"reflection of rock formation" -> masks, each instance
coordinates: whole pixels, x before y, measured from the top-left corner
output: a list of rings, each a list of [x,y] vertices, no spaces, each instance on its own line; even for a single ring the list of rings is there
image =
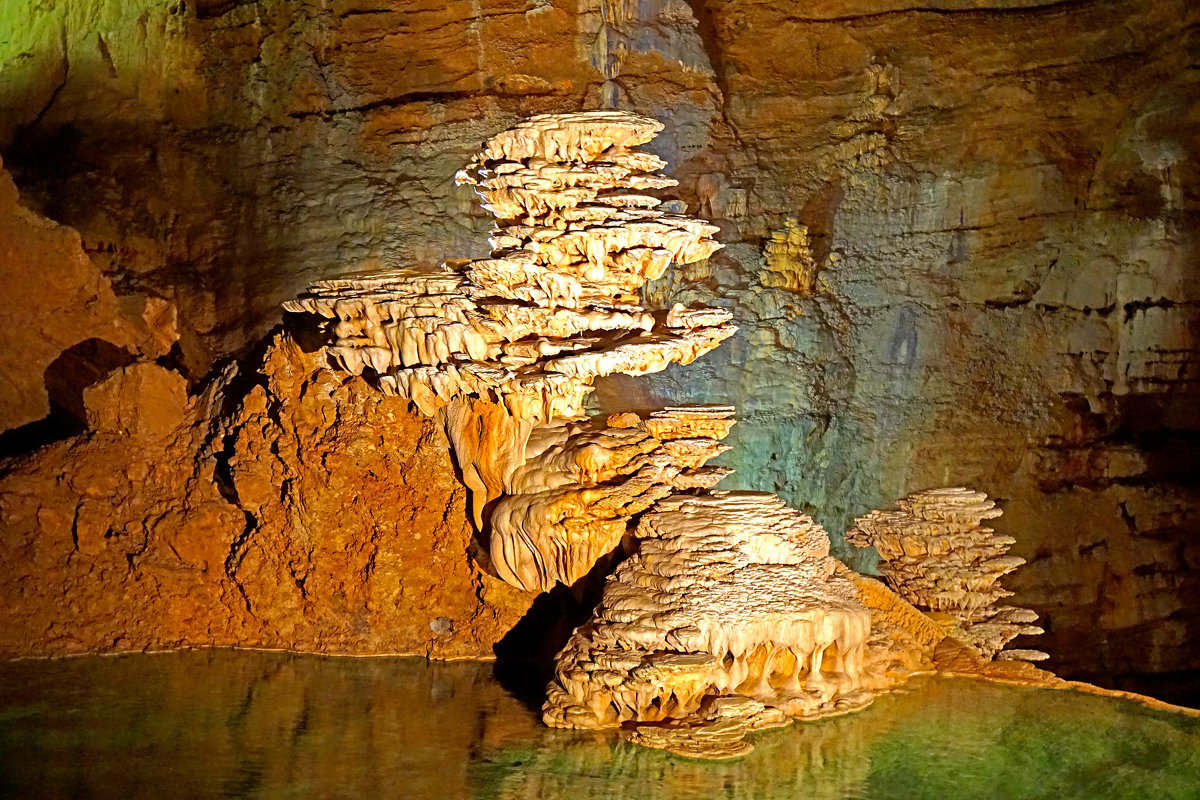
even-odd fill
[[[224,796],[385,798],[398,796],[396,775],[403,776],[403,798],[466,798],[474,796],[475,778],[468,769],[476,752],[518,742],[549,750],[554,744],[536,718],[489,676],[490,665],[478,662],[429,662],[424,659],[304,657],[281,653],[216,650],[122,657],[0,663],[0,706],[8,710],[14,700],[24,707],[19,730],[6,718],[5,735],[20,730],[20,750],[0,738],[0,765],[5,797],[52,797],[64,786],[84,797],[141,797],[161,795],[163,786],[206,787],[202,795]],[[63,687],[89,687],[85,693]]]
[[[954,636],[979,650],[986,657],[1040,660],[1047,655],[1031,650],[1000,651],[1017,635],[1042,634],[1042,629],[1029,624],[1038,618],[1030,609],[996,605],[996,601],[1014,594],[1000,586],[999,579],[1024,563],[1024,559],[1005,554],[1015,540],[981,526],[982,520],[998,517],[1002,513],[984,493],[957,487],[916,492],[897,502],[898,511],[874,511],[857,519],[845,538],[859,547],[874,546],[882,558],[881,573],[903,598],[919,607],[951,617]]]
[[[544,714],[548,724],[572,727],[615,727],[622,723],[732,716],[734,725],[752,715],[751,725],[780,722],[784,715],[806,717],[855,708],[870,700],[860,687],[863,655],[870,629],[870,613],[857,599],[856,588],[830,556],[826,533],[805,515],[790,509],[772,494],[716,493],[704,496],[671,498],[640,519],[637,553],[618,567],[592,620],[578,630],[559,655]],[[726,695],[758,701],[731,705],[715,699]]]
[[[55,796],[112,797],[157,796],[162,786],[209,787],[218,796],[466,798],[497,800],[673,800],[691,798],[836,800],[841,798],[1047,796],[1047,787],[1060,789],[1054,797],[1184,797],[1193,795],[1200,730],[1196,725],[1122,700],[935,677],[917,678],[904,691],[882,697],[868,710],[765,736],[747,758],[703,764],[624,744],[612,732],[570,733],[545,728],[527,707],[490,678],[491,664],[476,662],[439,663],[419,659],[311,657],[248,651],[189,651],[168,654],[0,663],[0,707],[4,714],[0,767],[6,798]]]
[[[486,754],[492,768],[486,790],[488,798],[538,798],[673,800],[684,797],[744,800],[767,798],[805,798],[809,800],[837,800],[868,795],[872,749],[878,746],[902,716],[871,708],[862,713],[827,719],[804,728],[779,731],[759,739],[747,757],[716,762],[669,757],[649,749],[612,743],[611,737],[586,739],[577,735],[535,752],[509,744],[507,751]],[[668,729],[645,725],[637,733],[652,733]],[[883,699],[886,708],[893,706],[892,698]]]
[[[458,180],[473,184],[499,222],[491,258],[445,266],[436,272],[394,271],[319,281],[288,310],[314,313],[335,321],[330,354],[343,369],[358,375],[369,368],[382,391],[413,400],[423,412],[442,419],[470,490],[476,524],[489,535],[494,569],[506,580],[528,590],[546,590],[559,581],[572,585],[623,538],[630,517],[675,490],[711,486],[725,473],[700,467],[721,449],[715,442],[729,430],[729,409],[675,411],[645,423],[623,420],[608,429],[585,422],[582,405],[596,377],[617,373],[640,374],[691,361],[733,333],[728,311],[681,306],[654,315],[637,305],[634,293],[646,279],[659,277],[670,263],[704,259],[720,246],[712,240],[713,226],[657,209],[659,200],[638,192],[675,184],[656,172],[665,162],[630,148],[650,140],[662,125],[621,111],[536,117],[492,139]]]

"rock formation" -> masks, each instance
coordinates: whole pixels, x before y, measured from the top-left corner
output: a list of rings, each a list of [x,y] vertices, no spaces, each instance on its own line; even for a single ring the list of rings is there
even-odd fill
[[[986,658],[1041,660],[1048,656],[1036,650],[1002,650],[1015,636],[1041,634],[1043,629],[1029,624],[1037,620],[1038,614],[1028,609],[995,604],[1014,593],[1001,587],[998,579],[1025,563],[1025,559],[1005,554],[1015,540],[980,525],[983,520],[999,517],[1002,512],[984,493],[963,488],[947,488],[915,492],[896,503],[898,511],[873,511],[855,520],[855,526],[845,533],[847,541],[859,547],[874,546],[882,560],[880,571],[887,581],[907,602],[950,619],[954,636],[977,649]]]
[[[718,443],[732,425],[731,409],[721,407],[668,408],[643,419],[634,414],[612,415],[604,426],[590,421],[557,423],[535,428],[525,449],[525,461],[515,469],[509,481],[514,493],[499,498],[489,514],[491,559],[500,577],[525,589],[547,591],[559,581],[572,585],[625,539],[629,520],[677,490],[712,487],[730,472],[727,468],[702,466],[706,460],[729,448]]]
[[[499,577],[526,590],[550,590],[557,582],[573,585],[627,538],[631,521],[640,514],[628,548],[633,553],[606,582],[600,606],[559,653],[543,716],[547,724],[580,729],[640,725],[636,740],[682,753],[727,756],[746,752],[746,731],[860,708],[872,699],[864,684],[864,655],[871,637],[871,616],[847,570],[829,555],[829,539],[821,527],[771,494],[708,492],[729,471],[704,467],[733,423],[729,407],[668,408],[645,417],[629,412],[587,419],[583,403],[597,376],[658,371],[674,360],[686,364],[734,332],[727,311],[679,306],[655,315],[638,306],[632,293],[674,261],[691,262],[715,252],[714,227],[662,210],[660,200],[633,192],[668,186],[661,159],[629,148],[647,142],[661,127],[652,120],[621,112],[590,112],[534,118],[492,138],[459,179],[473,184],[499,222],[490,259],[444,264],[438,272],[395,271],[320,281],[287,309],[331,320],[329,355],[337,369],[370,376],[382,392],[409,399],[445,426],[472,497],[475,522],[488,537],[490,561]]]
[[[556,660],[556,676],[549,688],[543,716],[549,725],[580,728],[616,727],[630,721],[639,723],[695,719],[751,728],[857,708],[869,702],[870,694],[860,688],[871,619],[844,567],[830,557],[827,534],[809,518],[770,494],[714,492],[708,495],[671,497],[642,517],[636,530],[637,550],[611,577],[592,619],[577,630]]]
[[[135,354],[153,358],[167,354],[177,338],[174,309],[160,298],[117,297],[109,278],[88,258],[78,233],[21,205],[17,188],[0,162],[0,280],[8,300],[0,308],[0,329],[11,346],[0,355],[0,432],[35,425],[53,415],[67,418],[56,421],[69,430],[83,425],[85,414],[81,394],[83,386],[104,376],[112,367],[133,361]]]
[[[721,252],[667,275],[644,300],[648,308],[715,301],[734,312],[742,333],[694,369],[668,371],[638,382],[639,409],[713,396],[742,409],[726,460],[745,487],[774,488],[795,508],[812,508],[845,558],[838,536],[855,516],[907,486],[978,485],[1006,498],[1005,512],[1030,563],[1005,581],[1051,623],[1042,639],[1060,671],[1104,679],[1193,670],[1200,661],[1200,488],[1196,484],[1198,232],[1195,186],[1200,185],[1200,50],[1193,46],[1200,5],[1188,0],[1107,0],[1103,2],[824,0],[803,7],[784,0],[718,3],[402,3],[385,0],[198,0],[192,1],[5,0],[0,21],[0,151],[27,207],[79,232],[82,249],[122,304],[164,306],[153,327],[176,343],[191,392],[217,359],[243,353],[279,320],[279,305],[337,264],[357,269],[429,263],[467,250],[491,223],[449,179],[489,134],[531,114],[615,106],[664,119],[653,151],[671,161],[679,198],[721,228]],[[45,413],[41,373],[66,349],[95,336],[128,348],[105,321],[108,300],[93,305],[35,259],[34,280],[5,280],[7,352],[0,362],[0,426],[14,427]],[[792,217],[807,230],[817,277],[812,298],[772,285],[763,252]]]
[[[182,374],[149,361],[118,368],[83,393],[89,430],[0,466],[0,658],[207,646],[239,646],[354,655],[398,654],[438,658],[490,658],[494,646],[528,611],[531,597],[482,572],[466,555],[474,534],[466,510],[466,492],[455,476],[445,437],[432,422],[356,378],[344,379],[325,370],[322,359],[282,334],[261,352],[227,367],[198,393],[189,394]]]
[[[784,228],[772,232],[768,241],[764,244],[762,258],[762,269],[759,276],[764,287],[785,289],[806,298],[811,298],[816,288],[817,270],[807,229],[791,217],[784,221]]]
[[[505,580],[531,592],[577,581],[620,543],[630,518],[674,490],[712,486],[726,472],[700,469],[732,425],[730,409],[671,409],[642,423],[622,417],[611,427],[587,421],[583,404],[597,377],[619,372],[634,375],[661,370],[672,362],[689,363],[733,333],[728,311],[677,306],[656,314],[638,306],[634,293],[648,279],[660,277],[670,263],[704,259],[717,249],[713,226],[660,209],[660,200],[639,192],[673,186],[675,181],[655,173],[665,165],[658,157],[631,149],[650,140],[663,126],[652,120],[620,111],[538,116],[492,138],[457,179],[473,185],[497,220],[491,258],[444,264],[435,272],[391,271],[317,281],[302,298],[285,304],[289,311],[316,314],[333,322],[330,354],[341,369],[357,375],[368,371],[381,391],[408,399],[444,424],[472,499],[474,521],[488,541],[492,565]]]

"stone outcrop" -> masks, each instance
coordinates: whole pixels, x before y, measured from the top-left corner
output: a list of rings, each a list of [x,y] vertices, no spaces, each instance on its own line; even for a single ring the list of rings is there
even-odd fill
[[[1025,563],[1025,559],[1006,554],[1015,539],[982,526],[981,521],[1001,516],[1001,510],[984,493],[963,488],[946,488],[916,492],[897,502],[898,511],[873,511],[855,520],[855,525],[846,534],[846,541],[860,547],[874,547],[881,557],[880,573],[906,602],[953,620],[952,635],[977,649],[984,658],[1042,660],[1048,656],[1034,649],[1003,650],[1016,636],[1041,634],[1044,630],[1032,624],[1039,616],[1029,609],[996,604],[1014,593],[1001,587],[999,579]]]
[[[12,178],[0,161],[0,285],[4,285],[6,301],[0,305],[0,327],[7,345],[0,357],[0,433],[35,424],[57,412],[59,427],[69,429],[84,423],[82,392],[89,378],[97,379],[115,364],[140,354],[154,358],[167,353],[177,337],[172,307],[160,298],[118,298],[110,281],[85,254],[78,232],[43,216],[22,205]]]
[[[146,361],[115,370],[84,393],[90,430],[4,465],[0,497],[0,655],[53,655],[214,645],[234,645],[332,653],[485,657],[528,608],[526,596],[474,568],[467,554],[472,538],[464,492],[453,472],[443,434],[400,401],[383,396],[359,379],[337,380],[290,338],[280,336],[259,359],[230,367],[200,392],[191,395],[181,374]]]

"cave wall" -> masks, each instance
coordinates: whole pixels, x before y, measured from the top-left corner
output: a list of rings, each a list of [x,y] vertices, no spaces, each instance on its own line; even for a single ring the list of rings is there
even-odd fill
[[[343,382],[324,368],[320,350],[308,352],[289,336],[279,336],[239,364],[231,362],[191,394],[181,373],[146,359],[118,368],[82,391],[89,430],[7,463],[0,490],[0,657],[232,645],[340,654],[396,654],[485,659],[528,610],[533,598],[482,572],[469,555],[474,534],[466,513],[465,490],[455,475],[445,437],[429,420],[356,378]]]
[[[279,318],[278,304],[318,275],[383,266],[432,265],[444,258],[481,255],[489,220],[452,176],[483,139],[529,113],[616,106],[655,116],[668,126],[653,148],[668,159],[689,209],[718,223],[727,247],[708,262],[677,269],[646,292],[653,304],[695,300],[731,308],[742,332],[699,363],[644,381],[611,380],[597,393],[599,407],[730,401],[740,408],[729,485],[776,491],[838,533],[852,517],[918,488],[966,483],[999,499],[1007,514],[997,522],[1031,563],[1007,580],[1021,601],[1044,614],[1052,669],[1076,675],[1182,671],[1197,665],[1197,457],[1197,159],[1200,146],[1200,8],[1186,0],[930,0],[822,0],[806,3],[681,0],[478,0],[458,2],[229,0],[65,0],[52,6],[17,0],[0,13],[0,154],[30,208],[72,229],[113,297],[113,326],[163,332],[156,343],[97,328],[86,334],[182,373],[194,390],[222,356],[246,352]],[[5,378],[39,397],[45,375],[14,365]],[[54,323],[4,323],[8,337],[38,339]],[[835,542],[851,564],[870,569],[870,559]],[[33,420],[4,406],[5,429]]]

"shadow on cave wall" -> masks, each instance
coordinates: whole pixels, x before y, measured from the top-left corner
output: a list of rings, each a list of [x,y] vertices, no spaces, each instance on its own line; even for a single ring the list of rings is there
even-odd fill
[[[76,40],[67,58],[68,23],[81,24],[66,10],[61,33],[45,43],[45,53],[27,53],[21,58],[65,70],[60,83],[48,94],[32,78],[24,94],[47,98],[40,108],[12,108],[0,122],[0,158],[19,189],[21,203],[35,212],[79,231],[85,252],[119,297],[165,298],[175,306],[179,339],[158,363],[181,373],[194,385],[203,381],[219,358],[246,358],[281,315],[272,296],[309,278],[289,273],[289,259],[296,247],[293,225],[261,208],[266,199],[255,166],[271,162],[244,133],[258,123],[249,104],[222,107],[210,98],[239,97],[249,59],[244,54],[207,46],[213,20],[245,3],[183,0],[146,13],[136,24],[167,27],[177,50],[201,54],[201,63],[183,65],[196,82],[184,85],[184,97],[175,96],[156,67],[167,73],[178,53],[155,52],[127,41],[136,31],[122,30],[95,34],[105,63],[93,63],[78,30],[69,31]],[[81,389],[138,356],[95,338],[65,350],[44,374],[51,409],[46,418],[0,433],[0,457],[25,455],[44,445],[79,433],[86,428]],[[125,48],[142,47],[140,67],[121,63],[122,75],[108,53],[105,37],[126,36]],[[273,179],[285,183],[298,178],[299,163],[272,164]],[[22,97],[9,72],[5,97]],[[122,308],[141,308],[135,301]]]
[[[600,601],[606,579],[626,555],[625,547],[619,546],[598,561],[591,570],[570,588],[559,582],[553,589],[538,596],[524,616],[493,648],[496,658],[493,674],[501,684],[535,711],[539,712],[546,697],[546,688],[554,673],[554,659],[566,644],[575,629],[586,622]],[[635,521],[630,523],[630,529],[637,525]]]
[[[45,445],[83,432],[87,427],[87,417],[83,398],[84,390],[101,379],[113,370],[133,363],[136,357],[127,350],[102,339],[91,338],[64,350],[45,370],[44,378],[50,409],[46,417],[0,433],[0,458],[16,457],[30,453]]]
[[[251,100],[228,101],[242,96],[246,73],[257,61],[244,51],[208,46],[216,19],[245,2],[180,0],[146,12],[136,24],[165,29],[156,32],[172,46],[159,53],[151,49],[155,39],[132,45],[133,29],[95,34],[107,61],[93,63],[79,31],[74,31],[66,75],[41,108],[12,110],[0,126],[0,156],[21,192],[21,202],[32,210],[80,232],[85,250],[119,296],[145,296],[169,299],[178,311],[179,340],[175,362],[193,383],[207,373],[218,357],[244,355],[281,316],[274,298],[309,280],[288,270],[298,252],[296,224],[267,208],[270,188],[302,180],[300,162],[262,154],[263,140],[250,134],[262,123]],[[104,37],[124,37],[126,51],[140,47],[141,62],[113,64]],[[57,64],[59,43],[47,43],[45,54],[27,54],[29,60]],[[177,69],[184,76],[176,82],[162,76]]]

